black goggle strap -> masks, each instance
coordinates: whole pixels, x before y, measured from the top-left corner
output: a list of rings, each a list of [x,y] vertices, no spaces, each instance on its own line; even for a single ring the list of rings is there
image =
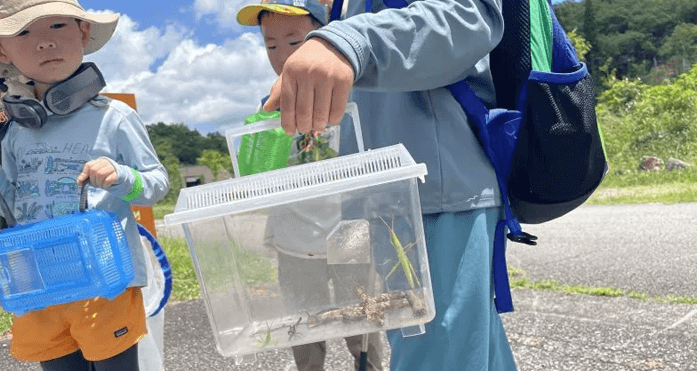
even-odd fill
[[[81,66],[72,76],[48,89],[44,96],[44,103],[47,109],[58,115],[66,115],[76,110],[96,96],[106,85],[105,78],[93,62],[85,62]]]

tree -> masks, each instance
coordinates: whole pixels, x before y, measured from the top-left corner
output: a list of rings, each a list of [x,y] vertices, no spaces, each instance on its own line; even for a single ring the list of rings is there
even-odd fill
[[[231,160],[229,156],[225,155],[218,151],[208,149],[203,151],[201,156],[197,160],[198,164],[205,166],[210,170],[213,175],[215,181],[217,181],[219,174],[224,170],[228,169],[231,164]]]
[[[670,36],[666,38],[659,51],[659,55],[664,58],[677,57],[677,58],[685,61],[685,64],[697,61],[697,25],[693,24],[682,23],[675,27]]]
[[[191,131],[187,126],[181,123],[168,125],[160,122],[158,124],[147,126],[149,135],[154,145],[158,144],[163,140],[169,140],[173,145],[171,151],[177,157],[181,163],[192,165],[196,164],[196,159],[200,156],[203,149],[205,149],[205,138],[202,137],[199,132],[195,130]]]
[[[584,3],[583,32],[585,38],[591,47],[587,53],[588,57],[587,63],[591,71],[593,71],[597,63],[596,58],[596,54],[594,47],[598,45],[597,32],[597,26],[595,16],[595,11],[592,0],[585,0]]]
[[[577,32],[577,29],[573,29],[573,30],[567,33],[568,36],[576,51],[579,60],[584,61],[588,52],[589,52],[592,46],[586,39]]]
[[[228,153],[227,140],[224,136],[217,132],[211,132],[206,135],[205,142],[205,149],[209,149],[218,151],[222,153]]]

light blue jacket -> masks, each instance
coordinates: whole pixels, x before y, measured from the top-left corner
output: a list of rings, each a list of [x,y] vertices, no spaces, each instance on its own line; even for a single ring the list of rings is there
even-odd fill
[[[164,167],[159,161],[148,136],[145,126],[135,111],[123,102],[102,97],[96,97],[73,113],[63,116],[49,114],[48,121],[40,130],[24,128],[13,122],[2,142],[2,168],[0,172],[0,191],[7,202],[19,224],[26,224],[70,213],[78,209],[79,193],[76,180],[85,162],[101,157],[111,159],[117,171],[118,179],[108,190],[89,187],[88,208],[106,210],[117,214],[125,231],[133,257],[135,277],[129,286],[143,286],[147,283],[145,259],[131,204],[150,206],[165,196],[169,189],[168,175]],[[142,191],[130,202],[121,199],[132,191],[136,179],[132,169],[137,170],[142,180]]]
[[[387,9],[380,0],[373,0],[372,13],[365,13],[365,0],[353,1],[349,1],[346,19],[332,22],[307,36],[326,39],[348,58],[355,72],[354,90],[351,99],[358,104],[366,148],[378,148],[402,142],[417,162],[427,164],[428,172],[425,183],[420,185],[420,195],[423,213],[454,212],[500,205],[500,196],[493,168],[469,125],[461,107],[444,86],[466,78],[475,93],[490,106],[495,104],[494,90],[489,65],[488,53],[497,45],[503,34],[503,20],[499,0],[418,0],[401,9]],[[344,126],[341,135],[341,152],[348,153],[356,151],[355,137],[351,126]]]

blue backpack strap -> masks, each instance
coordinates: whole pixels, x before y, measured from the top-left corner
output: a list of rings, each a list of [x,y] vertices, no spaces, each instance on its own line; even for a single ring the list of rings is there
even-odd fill
[[[568,38],[564,30],[558,21],[552,8],[552,5],[550,1],[548,8],[552,19],[553,35],[552,64],[552,72],[565,72],[579,65],[580,63],[575,49]]]
[[[330,13],[330,17],[329,21],[331,22],[332,21],[337,20],[340,18],[343,5],[343,0],[334,0],[332,6]]]
[[[161,246],[153,235],[144,227],[140,224],[137,224],[140,235],[146,237],[151,244],[154,254],[158,260],[164,274],[165,282],[164,294],[157,309],[149,316],[151,317],[157,315],[165,306],[170,296],[172,288],[172,275],[171,268],[165,253]]]
[[[502,198],[505,214],[505,218],[497,223],[494,238],[493,265],[493,274],[496,308],[499,313],[512,312],[513,308],[505,256],[506,240],[505,227],[509,228],[509,235],[512,239],[517,238],[525,238],[522,228],[513,215],[509,205],[507,184],[504,178],[506,164],[504,159],[498,158],[491,145],[487,124],[492,113],[475,94],[464,80],[448,86],[449,90],[462,107],[476,128],[483,150],[493,165]]]

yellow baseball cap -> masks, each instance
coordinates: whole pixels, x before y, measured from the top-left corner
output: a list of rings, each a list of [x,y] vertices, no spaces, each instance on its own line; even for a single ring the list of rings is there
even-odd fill
[[[263,11],[268,11],[280,14],[289,15],[311,15],[323,25],[327,25],[328,14],[326,5],[322,4],[317,0],[270,0],[264,1],[260,4],[254,4],[248,5],[240,9],[237,14],[237,22],[242,25],[254,26],[259,25],[259,14]]]

